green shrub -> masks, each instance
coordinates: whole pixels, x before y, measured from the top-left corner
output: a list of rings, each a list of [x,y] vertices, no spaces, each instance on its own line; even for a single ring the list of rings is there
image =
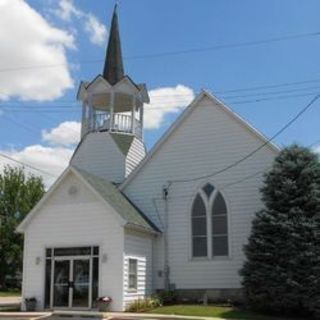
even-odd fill
[[[161,302],[159,298],[156,296],[152,297],[150,297],[142,299],[140,298],[134,301],[127,306],[126,311],[129,312],[143,312],[154,309],[160,306],[161,306]]]
[[[177,294],[177,292],[173,290],[170,290],[166,291],[160,291],[157,295],[162,305],[171,305],[176,303],[178,299]]]

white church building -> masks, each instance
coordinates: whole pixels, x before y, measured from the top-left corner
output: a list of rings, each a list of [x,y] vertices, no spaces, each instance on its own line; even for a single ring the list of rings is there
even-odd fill
[[[18,231],[24,234],[23,285],[22,294],[24,298],[36,297],[38,309],[95,309],[97,297],[108,296],[112,298],[111,310],[123,311],[129,303],[136,299],[146,297],[160,290],[175,290],[182,297],[199,300],[205,296],[212,299],[238,299],[241,295],[241,278],[238,273],[244,261],[243,247],[250,233],[251,223],[255,213],[262,208],[259,191],[262,184],[262,174],[271,164],[279,150],[259,132],[210,93],[203,90],[185,110],[150,151],[146,152],[143,137],[144,108],[148,108],[149,96],[145,85],[136,83],[124,73],[116,9],[113,16],[103,73],[91,81],[82,81],[76,98],[83,103],[81,140],[67,168],[41,200],[18,227]],[[263,144],[267,145],[243,161],[238,161]]]

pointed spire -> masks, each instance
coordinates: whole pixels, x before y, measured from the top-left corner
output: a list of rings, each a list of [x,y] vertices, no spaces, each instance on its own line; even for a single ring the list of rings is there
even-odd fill
[[[112,86],[119,81],[124,77],[124,70],[122,57],[120,37],[118,21],[117,9],[117,5],[115,5],[111,25],[111,29],[110,29],[108,45],[106,53],[106,58],[103,72],[103,76]]]

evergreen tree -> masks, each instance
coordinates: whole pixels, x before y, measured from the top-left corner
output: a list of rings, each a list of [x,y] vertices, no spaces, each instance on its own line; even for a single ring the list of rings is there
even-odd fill
[[[270,172],[265,175],[263,187],[261,191],[264,209],[258,212],[253,222],[252,231],[248,243],[244,249],[246,257],[246,261],[240,273],[243,277],[244,290],[249,304],[254,308],[270,312],[285,313],[293,313],[311,311],[315,311],[319,301],[320,283],[320,236],[319,232],[320,196],[320,163],[317,155],[308,149],[294,145],[283,150],[276,158]]]
[[[0,288],[6,289],[6,279],[9,276],[14,277],[22,271],[22,261],[23,239],[22,235],[16,232],[16,228],[19,224],[44,194],[44,185],[41,178],[31,175],[27,176],[22,168],[14,168],[7,166],[0,175]]]

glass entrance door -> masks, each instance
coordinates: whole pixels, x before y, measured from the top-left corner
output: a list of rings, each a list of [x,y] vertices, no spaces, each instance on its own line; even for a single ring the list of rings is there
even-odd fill
[[[53,305],[56,307],[67,307],[69,306],[70,294],[70,281],[69,283],[70,275],[70,260],[57,260],[55,261],[54,262],[54,276],[53,295],[54,299],[53,300]]]
[[[80,260],[73,260],[73,276],[72,283],[73,281],[72,296],[72,307],[79,308],[89,308],[89,301],[90,279],[90,259],[82,259]]]
[[[64,308],[62,307],[77,308],[89,308],[90,304],[89,302],[91,282],[90,275],[90,258],[70,258],[68,259],[60,259],[54,261],[54,274],[53,297],[53,307]]]
[[[45,271],[46,275],[45,280],[44,304],[46,309],[64,308],[85,309],[95,308],[98,294],[99,272],[99,247],[93,246],[91,247],[50,248],[46,248],[46,256]]]

